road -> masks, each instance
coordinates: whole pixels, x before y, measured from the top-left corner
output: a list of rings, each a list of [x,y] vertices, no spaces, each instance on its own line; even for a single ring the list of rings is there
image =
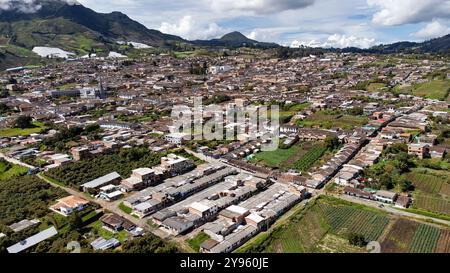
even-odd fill
[[[19,165],[30,169],[35,169],[35,167],[25,163],[13,158],[9,157],[2,153],[0,153],[0,158],[2,158],[7,161],[13,164]]]
[[[375,208],[385,211],[391,214],[404,217],[413,218],[424,221],[431,221],[449,226],[450,226],[450,221],[435,218],[423,215],[416,214],[406,211],[402,209],[397,209],[389,205],[385,205],[381,208],[380,205],[381,203],[374,201],[359,198],[350,196],[343,194],[339,195],[333,194],[328,194],[330,195],[343,200]]]
[[[100,199],[93,198],[83,193],[73,189],[69,187],[67,187],[54,183],[42,175],[37,173],[37,177],[50,184],[55,187],[59,188],[65,191],[69,194],[82,198],[86,199],[92,203],[96,204],[100,206],[104,209],[112,212],[128,220],[134,224],[143,228],[149,228],[145,219],[139,219],[132,216],[126,213],[119,209],[119,205],[121,201],[110,202]]]

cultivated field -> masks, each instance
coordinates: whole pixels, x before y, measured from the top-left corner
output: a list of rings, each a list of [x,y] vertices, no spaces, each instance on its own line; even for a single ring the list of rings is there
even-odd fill
[[[402,218],[397,220],[389,231],[381,243],[382,253],[448,253],[450,250],[450,230],[446,230],[426,224],[416,222]]]
[[[240,248],[237,252],[299,253],[310,252],[331,252],[335,253],[366,252],[365,248],[354,246],[349,243],[347,236],[352,233],[365,236],[366,242],[375,241],[381,242],[381,252],[390,253],[421,253],[450,252],[450,230],[444,229],[425,223],[421,223],[391,215],[379,210],[351,203],[327,196],[322,196],[302,211],[295,213],[284,222],[268,232],[261,234]]]
[[[324,155],[327,150],[327,148],[323,143],[306,142],[294,145],[287,149],[279,149],[275,151],[269,152],[261,152],[256,155],[252,160],[261,164],[268,167],[274,168],[278,168],[285,171],[289,169],[295,169],[303,172],[308,170]]]
[[[320,111],[313,114],[302,121],[298,121],[298,124],[305,127],[318,127],[326,129],[336,128],[340,128],[348,130],[354,129],[354,128],[363,126],[368,123],[368,118],[364,116],[357,116],[342,114],[329,113],[325,111]]]
[[[438,213],[450,215],[450,201],[438,196],[434,196],[425,194],[418,194],[415,196],[414,207],[425,210]]]

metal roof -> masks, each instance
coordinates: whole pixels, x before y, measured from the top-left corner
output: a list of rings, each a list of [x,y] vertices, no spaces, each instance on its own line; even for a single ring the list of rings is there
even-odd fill
[[[47,239],[52,237],[58,233],[56,229],[53,227],[50,228],[45,230],[26,239],[6,249],[10,253],[18,253],[31,247]]]

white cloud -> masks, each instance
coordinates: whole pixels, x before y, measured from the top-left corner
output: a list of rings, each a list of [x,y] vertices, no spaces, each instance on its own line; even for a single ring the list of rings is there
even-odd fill
[[[424,39],[424,40],[438,37],[443,36],[450,33],[450,27],[441,23],[437,21],[433,21],[425,26],[425,27],[421,29],[417,32],[411,35],[420,39]]]
[[[0,0],[0,11],[16,10],[25,13],[32,13],[36,12],[42,8],[42,5],[40,4],[38,0]],[[77,5],[80,3],[76,0],[53,0],[56,1],[60,1],[65,2],[70,5]]]
[[[205,39],[216,38],[226,33],[227,31],[219,26],[215,23],[207,23],[207,24],[194,20],[192,16],[187,15],[181,18],[178,23],[174,23],[162,22],[159,29],[161,32],[175,35],[180,36],[186,39],[192,40],[199,39]]]
[[[20,11],[24,13],[33,13],[37,11],[41,8],[41,5],[34,0],[0,0],[0,10],[15,10]]]
[[[205,0],[210,6],[213,10],[220,11],[237,11],[253,13],[258,14],[266,14],[275,12],[279,12],[287,10],[293,10],[303,8],[309,6],[313,4],[315,0]]]
[[[376,40],[372,38],[358,37],[352,35],[348,35],[335,34],[330,36],[326,40],[320,41],[315,40],[315,39],[307,41],[301,41],[295,40],[291,43],[290,47],[295,48],[299,48],[300,46],[315,47],[332,48],[330,47],[337,48],[357,47],[360,48],[368,48],[376,44]]]
[[[426,22],[439,18],[448,18],[450,15],[450,0],[367,0],[368,5],[378,10],[373,16],[372,21],[376,24],[388,26],[400,25],[404,24]]]

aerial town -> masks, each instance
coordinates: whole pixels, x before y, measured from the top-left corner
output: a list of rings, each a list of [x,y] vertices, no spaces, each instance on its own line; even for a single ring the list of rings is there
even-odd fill
[[[450,213],[449,156],[450,147],[448,90],[423,95],[420,90],[404,88],[442,81],[449,83],[448,63],[444,60],[409,60],[404,57],[330,53],[319,57],[314,55],[283,60],[265,56],[258,52],[235,50],[226,57],[196,57],[178,58],[163,54],[132,61],[126,58],[90,58],[72,59],[37,68],[16,67],[2,73],[1,80],[8,95],[2,98],[1,161],[4,199],[18,193],[7,191],[11,182],[20,192],[43,195],[42,203],[34,203],[24,196],[2,205],[2,229],[11,229],[2,234],[2,248],[9,252],[33,250],[53,251],[72,236],[79,236],[86,242],[83,248],[94,251],[120,250],[125,246],[132,250],[132,242],[148,234],[169,242],[162,249],[175,252],[172,244],[184,250],[212,253],[234,252],[259,234],[271,232],[271,226],[294,208],[305,208],[315,201],[318,207],[343,211],[341,216],[329,215],[331,221],[345,221],[333,227],[338,235],[355,228],[355,233],[373,241],[378,240],[390,221],[396,221],[390,232],[395,233],[401,220],[419,228],[436,230],[442,237],[434,238],[439,251],[449,252],[449,230],[406,220],[410,216],[445,224]],[[280,141],[278,150],[265,152],[260,148],[267,140],[252,138],[244,131],[233,140],[192,140],[182,133],[172,133],[171,107],[178,104],[189,105],[199,96],[207,103],[216,103],[224,109],[237,104],[258,106],[275,104],[280,106]],[[344,214],[352,208],[351,202],[377,208],[380,214],[362,209],[352,217],[369,217],[374,225],[361,230]],[[397,250],[389,236],[382,243],[391,251]],[[296,246],[280,245],[281,251],[297,251]],[[206,67],[202,75],[193,73],[193,66]],[[247,125],[226,121],[224,126],[242,127]],[[32,235],[24,245],[19,242],[27,235]],[[25,189],[32,182],[37,189]],[[32,234],[33,229],[41,232]]]
[[[377,244],[381,253],[450,253],[450,75],[448,54],[375,53],[359,51],[270,48],[244,45],[232,47],[198,46],[186,49],[158,48],[141,43],[118,42],[114,45],[120,52],[75,54],[49,47],[35,47],[32,51],[46,60],[34,65],[8,65],[0,74],[0,253],[68,253],[75,251],[86,253],[369,253],[368,245]],[[245,113],[242,120],[233,118],[245,109],[260,110],[277,106],[277,119],[255,125]],[[199,111],[188,115],[188,128],[177,128],[173,108],[180,105]],[[201,125],[214,124],[212,130],[220,136],[231,131],[231,137],[210,139],[194,129],[194,123],[199,121]],[[231,111],[233,119],[223,119]],[[276,149],[263,149],[274,143]]]

